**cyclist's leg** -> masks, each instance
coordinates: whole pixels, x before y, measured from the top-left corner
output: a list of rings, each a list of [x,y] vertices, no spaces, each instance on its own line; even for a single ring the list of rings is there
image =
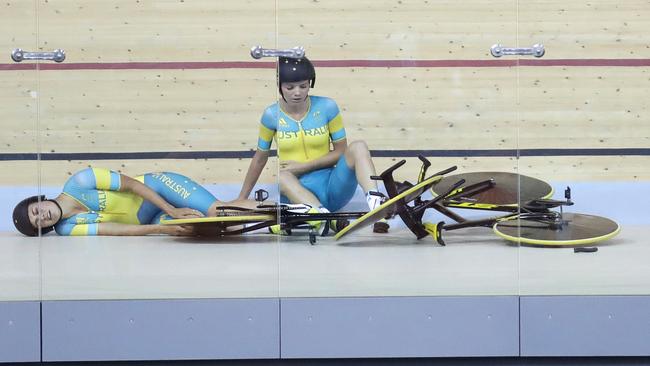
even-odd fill
[[[384,197],[379,191],[377,182],[369,178],[377,173],[367,145],[364,141],[359,140],[350,143],[344,155],[347,166],[354,170],[358,182],[366,195],[366,200],[370,211],[374,210],[384,202]],[[373,232],[384,233],[388,231],[389,226],[385,219],[383,219],[374,224]]]
[[[208,191],[202,186],[194,181],[190,178],[180,174],[171,172],[161,172],[159,173],[151,173],[144,175],[144,184],[155,191],[174,207],[181,208],[185,207],[195,209],[201,212],[205,215],[209,215],[211,207],[217,202],[217,198]]]
[[[280,191],[285,198],[290,202],[295,203],[301,203],[310,205],[314,207],[320,207],[327,203],[327,184],[332,168],[313,171],[305,174],[298,178],[290,172],[280,172]]]
[[[354,195],[358,184],[354,169],[347,165],[344,155],[343,154],[333,169],[327,184],[327,196],[328,196],[326,208],[331,211],[337,211],[348,203]]]

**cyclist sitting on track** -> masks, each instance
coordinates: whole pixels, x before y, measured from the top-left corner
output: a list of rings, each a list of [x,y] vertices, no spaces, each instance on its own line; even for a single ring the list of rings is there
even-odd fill
[[[347,144],[346,134],[339,109],[335,101],[326,97],[308,95],[315,82],[315,69],[311,62],[305,57],[298,59],[280,57],[278,63],[280,100],[266,108],[261,118],[257,149],[249,168],[238,199],[244,199],[248,197],[267,162],[272,141],[275,137],[280,164],[279,183],[283,202],[303,203],[313,206],[312,212],[330,212],[337,211],[351,200],[359,183],[365,193],[370,211],[380,205],[383,197],[379,192],[376,181],[371,180],[370,176],[375,175],[375,169],[366,142],[356,141]],[[383,220],[375,224],[374,232],[388,232],[388,224]],[[348,223],[339,220],[332,222],[333,230],[338,231]],[[321,222],[309,223],[323,231]],[[279,227],[273,227],[273,231],[279,233]]]

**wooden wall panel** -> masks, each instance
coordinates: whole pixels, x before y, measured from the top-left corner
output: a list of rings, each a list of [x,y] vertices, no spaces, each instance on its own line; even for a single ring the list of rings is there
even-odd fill
[[[321,68],[319,82],[313,94],[328,95],[336,99],[340,105],[350,140],[365,139],[373,149],[391,150],[555,148],[604,148],[645,147],[650,145],[650,110],[645,93],[649,77],[647,68],[603,68],[521,67],[518,97],[512,68],[480,69],[415,68],[395,70],[379,68]],[[272,71],[264,69],[192,70],[41,71],[40,123],[43,152],[232,151],[255,149],[259,119],[264,108],[275,100],[276,94]],[[8,103],[3,104],[6,132],[0,139],[5,152],[33,152],[35,132],[33,91],[25,85],[20,74],[0,73],[9,87],[2,92]],[[516,109],[517,97],[522,105],[518,114]]]
[[[622,2],[614,0],[590,1],[537,0],[529,1],[501,0],[494,1],[476,0],[464,1],[460,4],[453,0],[419,0],[381,1],[365,0],[350,2],[337,1],[281,0],[278,7],[278,39],[281,44],[309,44],[311,53],[322,59],[460,59],[490,58],[489,47],[497,42],[507,46],[530,46],[536,43],[546,44],[548,51],[547,58],[646,58],[650,56],[650,49],[644,36],[650,28],[650,5],[647,0],[633,0]]]
[[[40,39],[43,47],[64,48],[68,51],[68,62],[188,61],[211,61],[240,60],[248,57],[250,47],[256,44],[275,45],[275,0],[227,0],[223,1],[205,0],[127,0],[103,1],[54,0],[39,0]]]
[[[458,173],[477,171],[495,171],[516,172],[549,181],[650,181],[650,172],[647,168],[650,158],[642,156],[618,156],[596,157],[561,156],[559,157],[527,157],[518,160],[514,157],[463,157],[441,158],[429,157],[432,163],[431,174],[454,165],[458,166]],[[0,161],[0,168],[13,173],[0,176],[0,186],[37,186],[39,178],[35,171],[40,168],[40,180],[44,186],[62,186],[71,174],[88,166],[103,167],[113,169],[132,176],[152,171],[174,171],[187,175],[202,184],[240,184],[243,180],[249,163],[248,159],[204,159],[176,160],[130,160],[120,161],[112,160],[90,161],[54,161],[42,162],[39,166],[35,162],[23,161]],[[415,158],[406,158],[407,164],[400,168],[395,176],[400,180],[415,181],[420,167],[419,159]],[[277,161],[270,159],[260,179],[260,183],[274,184],[277,180]],[[374,161],[378,171],[382,171],[402,158],[375,158]]]
[[[613,1],[499,1],[471,0],[460,5],[455,1],[314,1],[308,0],[218,1],[171,1],[123,0],[108,2],[83,2],[68,0],[8,1],[3,2],[0,49],[27,48],[35,43],[35,28],[28,23],[38,14],[39,41],[42,49],[66,48],[69,62],[160,62],[251,61],[247,51],[252,44],[287,47],[302,43],[315,60],[494,60],[488,53],[489,45],[498,42],[508,45],[542,42],[548,47],[545,59],[649,58],[650,50],[646,35],[650,29],[650,4],[647,0]],[[650,115],[647,95],[650,67],[562,66],[411,68],[319,67],[315,94],[334,97],[340,105],[350,140],[365,139],[374,150],[554,149],[577,148],[645,148],[650,146]],[[260,113],[277,96],[273,69],[228,69],[188,70],[59,70],[35,71],[0,70],[0,114],[5,132],[0,137],[0,153],[48,152],[69,153],[177,151],[245,151],[255,148]],[[601,179],[597,167],[611,166],[610,172],[619,172],[624,180],[647,176],[647,157],[613,157],[578,158],[580,172],[567,173],[549,164],[550,158],[526,158],[520,163],[535,171],[571,176],[591,176]],[[64,170],[91,162],[46,162],[43,169]],[[248,160],[214,160],[234,171],[245,171]],[[186,160],[181,171],[206,172],[204,161]],[[128,161],[123,164],[146,167],[169,162]],[[478,165],[502,160],[479,158],[472,167],[485,170]],[[215,175],[227,182],[238,180],[233,174]],[[558,158],[571,166],[576,159]],[[20,161],[3,163],[20,167]],[[17,27],[16,18],[28,26]]]

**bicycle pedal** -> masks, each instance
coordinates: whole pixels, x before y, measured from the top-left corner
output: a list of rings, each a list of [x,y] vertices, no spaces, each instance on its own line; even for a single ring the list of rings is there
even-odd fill
[[[387,222],[379,221],[377,222],[375,222],[373,226],[373,232],[376,233],[388,233],[389,227],[390,227],[388,223]]]
[[[255,201],[259,202],[260,203],[267,200],[269,197],[269,192],[263,189],[257,189],[259,190],[255,191],[254,196]]]

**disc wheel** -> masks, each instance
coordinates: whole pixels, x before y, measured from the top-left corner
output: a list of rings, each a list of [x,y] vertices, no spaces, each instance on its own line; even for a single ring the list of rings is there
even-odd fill
[[[584,214],[570,213],[564,213],[562,217],[562,223],[557,225],[539,221],[526,219],[515,219],[498,222],[493,226],[494,232],[499,236],[509,241],[515,242],[525,246],[554,247],[570,247],[587,245],[610,239],[619,233],[621,227],[614,221],[604,217]]]
[[[539,179],[514,173],[504,172],[472,172],[444,177],[440,182],[435,185],[432,189],[436,195],[446,191],[455,183],[461,179],[466,179],[465,187],[480,182],[493,179],[495,183],[493,187],[470,197],[473,202],[500,205],[515,205],[519,202],[525,202],[531,200],[550,197],[553,192],[552,187],[547,183]]]

